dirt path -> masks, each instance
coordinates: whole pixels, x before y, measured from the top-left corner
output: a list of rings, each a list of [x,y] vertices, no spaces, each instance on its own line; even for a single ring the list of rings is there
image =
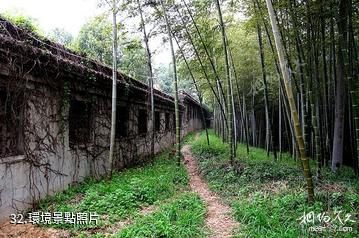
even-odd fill
[[[59,230],[51,228],[46,228],[40,227],[30,224],[18,224],[14,225],[7,222],[5,223],[0,224],[0,238],[55,238],[67,238],[71,237],[69,232],[64,230]]]
[[[231,215],[231,211],[230,207],[222,203],[220,198],[217,195],[210,191],[206,182],[202,180],[199,174],[196,162],[191,153],[189,145],[184,145],[181,151],[184,157],[186,167],[190,176],[190,186],[192,190],[199,194],[199,195],[205,202],[207,206],[206,225],[211,231],[211,238],[224,238],[231,237],[234,229],[238,227],[239,224],[233,219]],[[195,137],[198,138],[198,133]]]

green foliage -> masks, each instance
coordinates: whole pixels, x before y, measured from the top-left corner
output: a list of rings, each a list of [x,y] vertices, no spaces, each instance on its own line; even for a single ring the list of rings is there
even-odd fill
[[[206,210],[204,205],[198,195],[191,193],[185,193],[168,204],[162,205],[159,209],[159,211],[151,215],[136,220],[134,224],[123,230],[114,237],[122,238],[139,237],[137,238],[156,237],[176,237],[180,238],[189,237],[205,237],[204,228],[203,230]]]
[[[358,195],[353,191],[349,191],[343,194],[335,193],[330,195],[321,191],[316,194],[316,202],[309,207],[306,202],[306,193],[298,190],[289,189],[274,196],[259,192],[252,193],[251,196],[244,199],[238,199],[232,204],[235,211],[235,218],[245,224],[239,235],[241,238],[247,234],[252,234],[252,237],[262,237],[261,234],[269,234],[265,237],[354,237],[359,234],[357,224],[346,223],[347,226],[353,225],[353,232],[348,233],[327,231],[322,233],[318,233],[308,232],[308,228],[313,224],[299,225],[300,219],[304,213],[314,212],[314,214],[319,214],[325,212],[333,219],[336,211],[342,211],[342,218],[344,218],[346,213],[350,213],[354,219],[355,212],[359,205]],[[349,206],[346,204],[352,204],[355,206]],[[316,221],[315,225],[320,225]],[[341,198],[339,201],[337,197]]]
[[[103,16],[97,16],[90,20],[84,25],[81,28],[78,36],[76,40],[76,46],[78,50],[84,53],[89,57],[96,59],[106,64],[110,65],[112,61],[112,26],[110,22]]]
[[[193,142],[195,139],[196,132],[192,132],[188,133],[182,140],[181,143],[183,144],[187,144]]]
[[[173,71],[172,67],[161,64],[157,68],[156,67],[154,72],[156,76],[156,77],[154,81],[155,85],[155,87],[168,94],[172,95],[173,93],[173,82],[172,77]]]
[[[48,37],[49,39],[65,46],[66,47],[72,47],[73,41],[74,39],[72,35],[64,29],[62,28],[54,28],[48,35]]]
[[[163,200],[171,197],[179,190],[184,188],[188,182],[188,178],[184,167],[178,167],[175,161],[167,159],[167,153],[162,153],[153,164],[138,168],[129,169],[123,172],[115,173],[111,181],[106,180],[96,181],[92,179],[88,179],[79,186],[71,187],[64,192],[40,201],[39,210],[53,212],[53,211],[66,212],[95,212],[101,216],[99,226],[133,216],[143,206],[151,205],[157,201]],[[55,227],[67,228],[71,228],[70,225],[61,224]],[[79,226],[75,229],[86,229],[86,226]]]
[[[240,145],[237,152],[239,159],[233,169],[223,152],[227,147],[211,130],[210,137],[211,146],[207,146],[204,132],[197,141],[192,141],[192,150],[197,157],[201,172],[213,190],[222,196],[233,207],[235,218],[242,224],[237,237],[263,237],[263,233],[267,237],[356,237],[359,233],[358,225],[349,223],[345,225],[354,227],[352,232],[332,232],[328,231],[323,233],[308,232],[309,224],[305,226],[300,224],[299,218],[306,212],[315,212],[315,214],[326,212],[334,219],[336,211],[342,211],[342,214],[351,214],[354,219],[359,209],[359,182],[350,168],[344,169],[340,175],[334,175],[328,170],[323,171],[321,181],[316,181],[317,190],[314,205],[307,205],[300,164],[285,155],[281,161],[274,161],[273,157],[267,157],[265,150],[251,148],[251,153],[247,157],[244,145]]]
[[[210,145],[207,144],[207,142],[206,138],[202,132],[202,134],[198,139],[193,142],[192,146],[192,150],[198,155],[200,155],[200,158],[207,158],[216,157],[219,159],[225,159],[228,155],[228,147],[227,145],[223,143],[221,139],[214,135],[213,131],[210,130],[209,137],[210,141]]]
[[[226,24],[226,30],[229,48],[233,57],[233,62],[236,73],[236,78],[233,77],[233,82],[238,82],[240,93],[234,83],[234,95],[247,97],[253,93],[255,96],[255,102],[263,102],[263,88],[261,68],[260,62],[256,26],[256,22],[251,17],[244,21],[240,21],[237,14],[240,7],[235,5],[231,2],[223,2],[225,11],[223,11]],[[192,7],[192,12],[200,31],[205,44],[214,63],[220,79],[223,80],[225,76],[223,49],[217,17],[217,11],[209,1],[194,1],[189,3]],[[209,105],[213,104],[214,96],[206,80],[202,69],[196,57],[194,57],[194,51],[192,46],[185,47],[191,70],[197,81],[201,91],[203,93],[205,102]],[[269,96],[271,102],[277,94],[278,82],[277,74],[274,65],[273,55],[267,43],[264,47],[266,58],[266,65],[267,79],[269,87]],[[211,67],[203,45],[192,24],[187,24],[195,45],[203,62],[207,74],[212,85],[216,88],[215,76]],[[184,79],[189,78],[185,64],[182,59],[179,69],[180,78]],[[180,43],[183,47],[189,44],[189,40],[187,34],[182,30],[183,35],[180,39]],[[255,103],[256,107],[261,108],[262,103]],[[246,6],[248,3],[236,3],[239,5]],[[190,85],[184,85],[187,89],[191,89]],[[263,36],[265,44],[267,38]],[[226,89],[224,86],[224,92],[226,95]],[[248,6],[254,3],[252,1]]]
[[[21,14],[16,14],[5,12],[3,15],[6,19],[13,23],[21,28],[25,29],[31,32],[34,32],[41,36],[43,35],[41,31],[40,30],[37,20],[31,17]]]
[[[112,23],[104,16],[100,15],[91,19],[82,27],[76,40],[72,45],[74,49],[85,54],[89,57],[99,61],[109,66],[112,66],[112,53],[113,55],[112,46]],[[117,41],[118,41],[120,56],[119,55],[118,69],[135,78],[142,81],[147,82],[147,76],[148,74],[146,54],[140,40],[136,38],[131,38],[124,32],[120,30],[120,25],[118,25],[119,35]]]

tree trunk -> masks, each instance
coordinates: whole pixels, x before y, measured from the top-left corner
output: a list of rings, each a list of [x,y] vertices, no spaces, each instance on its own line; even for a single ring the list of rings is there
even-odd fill
[[[351,88],[350,92],[352,103],[352,111],[353,119],[352,117],[353,130],[354,130],[353,134],[354,138],[353,137],[354,158],[353,165],[355,174],[359,177],[359,166],[358,168],[359,162],[359,106],[359,84],[358,71],[359,69],[358,54],[355,42],[353,26],[353,7],[351,2],[349,10],[349,40],[350,44],[349,45],[350,49],[349,52],[349,56],[351,68]]]
[[[230,81],[231,85],[230,84],[232,94],[231,97],[233,112],[233,131],[234,129],[233,138],[233,155],[234,159],[236,157],[237,143],[237,128],[236,117],[235,104],[234,100],[233,85],[232,80]],[[230,76],[232,79],[231,75],[230,73]]]
[[[238,135],[237,128],[237,118],[236,114],[235,105],[233,85],[233,80],[231,80],[232,96],[233,114],[233,119],[234,127],[233,125],[234,131],[234,154],[233,152],[234,157],[237,157],[237,139]],[[234,79],[236,84],[238,96],[237,98],[238,100],[238,107],[240,111],[241,109],[241,100],[239,95],[239,91],[238,80],[237,72],[236,68],[234,64],[232,52],[230,47],[228,43],[228,50],[228,51],[231,64],[233,69]],[[228,42],[228,39],[226,37],[227,41]]]
[[[305,144],[305,148],[308,148],[306,138],[306,128],[307,130],[306,123],[306,118],[305,97],[305,83],[304,70],[303,63],[305,59],[303,51],[301,47],[302,43],[298,29],[297,17],[296,16],[294,10],[293,12],[293,7],[296,8],[296,1],[294,0],[289,0],[289,6],[291,14],[292,14],[293,26],[295,34],[296,49],[297,53],[299,66],[300,80],[300,89],[299,87],[300,93],[300,110],[301,114],[300,115],[304,144]]]
[[[269,113],[269,103],[268,90],[268,86],[266,76],[265,62],[263,45],[262,40],[262,34],[261,29],[259,24],[257,24],[258,43],[259,45],[260,58],[262,71],[263,82],[264,88],[264,98],[265,106],[266,126],[266,137],[265,135],[266,140],[266,144],[267,156],[269,156],[269,152],[271,148],[273,151],[274,157],[276,160],[277,155],[276,154],[276,149],[274,145],[275,142],[274,142],[272,130],[272,125]]]
[[[113,14],[113,66],[112,70],[113,74],[112,98],[112,106],[111,123],[110,144],[109,160],[110,168],[110,178],[112,177],[113,169],[113,158],[115,142],[116,126],[116,122],[117,100],[117,57],[118,53],[117,36],[117,22],[116,18],[117,12],[116,0],[113,0],[112,12]]]
[[[150,90],[150,103],[151,111],[150,116],[151,114],[150,122],[151,120],[151,126],[150,130],[151,134],[151,154],[152,158],[154,155],[155,135],[155,109],[154,100],[153,79],[153,72],[152,65],[151,52],[150,50],[148,41],[149,41],[143,16],[140,0],[137,0],[138,7],[140,15],[143,32],[144,40],[146,48],[147,57],[147,61],[149,73],[148,77],[148,83]]]
[[[330,148],[329,141],[329,133],[330,129],[329,124],[329,114],[328,105],[329,99],[328,90],[329,86],[328,73],[327,58],[326,60],[327,55],[326,50],[327,45],[326,40],[326,22],[324,16],[321,16],[321,36],[322,46],[321,50],[322,54],[323,72],[324,81],[323,90],[324,93],[323,98],[324,98],[323,103],[325,125],[321,133],[325,135],[324,141],[325,139],[324,146],[324,151],[323,155],[322,164],[324,167],[326,159],[330,156],[328,156]],[[321,0],[321,5],[323,6],[323,5],[325,1]],[[321,12],[325,12],[324,11],[323,7],[321,7]]]
[[[220,107],[220,109],[225,119],[225,123],[227,120],[227,119],[225,115],[225,109],[221,102],[220,97],[216,92],[210,80],[199,53],[195,45],[191,35],[188,29],[187,25],[182,16],[182,15],[178,9],[176,7],[176,9],[181,20],[187,35],[190,42],[195,53],[197,59],[201,67],[201,69],[210,88],[216,100]],[[216,71],[215,68],[212,70]]]
[[[206,54],[210,63],[212,69],[215,75],[217,83],[219,86],[220,92],[223,97],[224,101],[224,105],[225,104],[229,102],[226,102],[226,99],[224,95],[224,91],[217,71],[213,61],[210,55],[207,47],[206,44],[205,44],[196,22],[192,14],[190,9],[185,1],[186,0],[182,0],[182,1],[186,8],[188,12],[192,22],[195,28]],[[228,125],[228,122],[225,124]],[[224,117],[226,117],[225,114]]]
[[[336,90],[335,111],[334,134],[333,148],[332,157],[332,163],[331,168],[334,173],[342,166],[343,160],[344,133],[344,126],[345,104],[345,67],[344,56],[343,52],[345,52],[346,48],[346,32],[347,18],[348,0],[341,0],[339,4],[338,34],[339,34],[338,40],[337,55],[337,73]]]
[[[206,134],[207,144],[210,145],[208,130],[206,125],[206,121],[204,112],[203,107],[203,102],[202,95],[197,84],[196,80],[194,76],[187,60],[184,54],[183,50],[180,45],[177,39],[178,38],[174,36],[174,38],[177,44],[181,54],[185,62],[187,68],[190,74],[192,81],[195,86],[196,91],[198,96],[201,109],[201,114],[202,122],[204,126]]]
[[[281,88],[279,84],[278,101],[279,99],[278,105],[279,103],[279,111],[278,109],[279,113],[278,118],[279,123],[278,132],[279,148],[279,159],[281,159],[282,153],[282,110],[281,93]]]
[[[311,204],[314,200],[314,189],[308,156],[306,154],[299,118],[297,111],[293,94],[289,72],[288,63],[287,59],[286,59],[281,37],[279,32],[278,25],[271,0],[266,0],[266,2],[271,23],[279,59],[287,96],[291,113],[292,119],[294,126],[295,135],[298,146],[303,168],[304,176],[307,182],[308,200]]]
[[[176,151],[176,159],[178,163],[179,166],[181,158],[180,153],[180,118],[179,107],[178,88],[177,71],[175,54],[173,44],[171,31],[171,27],[167,17],[165,5],[164,6],[163,0],[160,0],[161,5],[163,10],[163,13],[166,25],[170,44],[172,59],[173,69],[173,73],[175,101],[175,114],[176,134],[176,147],[175,145]]]
[[[255,101],[254,98],[255,98],[254,94],[253,81],[252,82],[252,90],[251,107],[252,107],[251,114],[251,120],[252,136],[252,145],[255,147],[257,147],[256,141],[257,137],[257,129],[255,116],[254,101]]]
[[[221,30],[223,47],[224,54],[225,60],[225,64],[227,83],[227,106],[228,122],[227,120],[228,128],[228,140],[230,152],[230,160],[233,166],[234,161],[233,150],[233,141],[232,132],[233,127],[232,110],[232,94],[231,79],[230,74],[229,61],[227,47],[227,43],[224,24],[221,10],[219,0],[216,0],[216,3]]]
[[[246,95],[242,94],[243,108],[243,115],[244,119],[245,133],[247,148],[247,155],[249,155],[249,144],[250,140],[249,135],[249,128],[248,123],[249,125],[248,118],[247,109],[245,96]]]

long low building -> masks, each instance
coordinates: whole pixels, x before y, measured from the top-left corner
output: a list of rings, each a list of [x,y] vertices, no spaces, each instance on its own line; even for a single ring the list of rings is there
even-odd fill
[[[110,167],[108,160],[111,120],[112,71],[109,67],[64,48],[60,45],[38,37],[31,33],[17,27],[0,17],[0,219],[8,218],[10,214],[31,207],[41,198],[66,189],[70,185],[79,183],[89,176],[99,178],[107,173]],[[114,167],[119,170],[139,162],[151,152],[150,91],[146,84],[137,81],[121,73],[118,73],[118,85],[116,141]],[[154,90],[155,102],[155,152],[159,152],[175,143],[174,110],[174,98],[158,90]],[[203,128],[200,104],[188,94],[180,93],[181,137],[189,132]],[[207,118],[210,113],[204,109]]]

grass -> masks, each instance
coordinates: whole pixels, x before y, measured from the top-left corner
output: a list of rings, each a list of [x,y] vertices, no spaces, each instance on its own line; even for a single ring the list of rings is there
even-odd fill
[[[235,237],[359,237],[359,182],[350,169],[343,169],[342,173],[336,175],[327,170],[323,170],[323,177],[321,181],[315,180],[316,191],[315,204],[309,205],[306,201],[306,193],[300,163],[294,160],[288,155],[284,155],[280,161],[274,161],[273,157],[268,158],[265,150],[254,148],[250,148],[251,153],[247,155],[245,145],[239,145],[237,152],[237,158],[234,169],[228,161],[228,145],[223,142],[211,132],[210,137],[211,145],[207,146],[205,134],[201,134],[200,139],[191,141],[193,154],[197,157],[202,175],[208,181],[210,188],[222,196],[224,200],[230,204],[233,209],[235,218],[241,223],[241,227]],[[356,223],[346,222],[345,226],[352,227],[352,232],[333,231],[313,232],[308,231],[310,224],[302,225],[298,219],[305,213],[313,212],[317,215],[325,212],[332,220],[325,225],[340,225],[339,221],[333,221],[338,211],[342,211],[341,216],[343,221],[346,214],[351,214]],[[317,218],[315,225],[324,225],[319,223]]]
[[[134,237],[138,238],[159,237],[187,238],[205,237],[204,222],[206,210],[204,204],[198,196],[197,194],[191,193],[185,193],[170,203],[162,205],[158,211],[151,215],[140,218],[132,225],[114,236],[118,238],[130,238]]]
[[[158,155],[152,164],[148,164],[141,167],[133,168],[120,172],[114,173],[111,180],[104,179],[100,181],[96,181],[90,178],[78,186],[74,186],[63,192],[47,198],[41,201],[38,205],[38,210],[44,212],[95,212],[100,215],[99,221],[99,225],[74,225],[66,224],[50,225],[54,227],[69,229],[73,231],[85,230],[91,228],[101,227],[130,217],[134,217],[141,208],[164,200],[172,197],[176,194],[188,188],[188,178],[186,170],[183,166],[177,167],[175,159],[168,159],[168,153],[163,153]]]
[[[181,140],[181,144],[186,144],[192,141],[194,141],[196,133],[197,132],[190,132]]]

